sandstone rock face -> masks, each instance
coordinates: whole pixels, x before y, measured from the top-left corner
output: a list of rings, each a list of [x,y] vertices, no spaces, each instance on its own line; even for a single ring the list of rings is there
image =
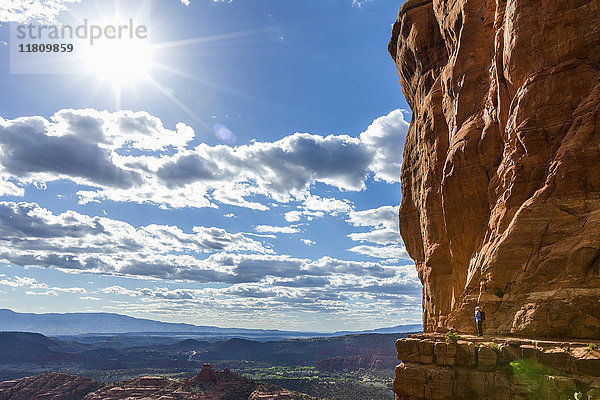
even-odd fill
[[[537,337],[600,338],[600,0],[409,0],[404,3],[394,26],[388,50],[396,63],[403,91],[414,114],[406,141],[402,171],[402,203],[399,214],[400,230],[410,255],[414,259],[423,285],[423,319],[425,332],[444,331],[453,328],[463,332],[474,332],[473,308],[478,304],[486,311],[485,333]]]
[[[398,358],[403,362],[396,367],[396,376],[393,385],[397,400],[436,400],[457,399],[518,400],[534,399],[561,400],[573,397],[575,392],[587,393],[588,398],[593,398],[590,393],[596,393],[600,387],[600,353],[597,349],[599,342],[592,349],[587,342],[564,342],[496,337],[491,338],[465,337],[455,343],[446,343],[442,335],[421,334],[397,341]]]

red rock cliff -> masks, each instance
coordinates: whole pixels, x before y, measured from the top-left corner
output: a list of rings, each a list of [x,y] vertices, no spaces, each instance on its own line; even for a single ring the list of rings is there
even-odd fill
[[[406,141],[402,171],[402,203],[399,215],[401,233],[423,283],[423,319],[425,332],[454,328],[473,333],[473,307],[479,303],[487,313],[486,333],[530,336],[600,338],[600,0],[408,0],[400,10],[388,49],[396,63],[404,94],[414,114]]]

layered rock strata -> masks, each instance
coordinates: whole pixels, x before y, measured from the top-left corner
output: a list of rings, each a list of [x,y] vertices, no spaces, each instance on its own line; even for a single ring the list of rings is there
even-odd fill
[[[479,399],[496,400],[521,400],[532,399],[561,400],[572,398],[576,392],[586,393],[589,399],[600,399],[600,343],[562,342],[508,338],[485,339],[470,337],[453,342],[447,343],[442,335],[422,334],[397,341],[398,358],[403,362],[396,367],[396,378],[394,382],[394,390],[397,400]]]
[[[407,0],[400,10],[388,49],[397,66],[402,88],[413,113],[404,151],[402,174],[402,203],[399,216],[401,234],[423,282],[423,320],[425,332],[446,331],[474,332],[473,307],[480,304],[488,315],[484,333],[536,337],[600,338],[600,0]]]

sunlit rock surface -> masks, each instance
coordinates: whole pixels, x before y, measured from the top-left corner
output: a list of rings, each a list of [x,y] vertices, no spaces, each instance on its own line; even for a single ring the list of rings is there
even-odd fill
[[[409,0],[401,7],[388,48],[397,66],[403,92],[414,114],[406,141],[402,171],[402,203],[399,216],[401,233],[423,283],[424,332],[444,331],[452,327],[462,332],[474,332],[473,309],[477,303],[486,311],[485,333],[533,337],[600,338],[600,72],[600,0],[562,0],[542,1],[520,0]]]

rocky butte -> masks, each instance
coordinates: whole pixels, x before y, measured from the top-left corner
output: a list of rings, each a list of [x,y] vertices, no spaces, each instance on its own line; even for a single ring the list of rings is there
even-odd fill
[[[589,390],[599,383],[600,369],[594,350],[600,329],[600,0],[408,0],[403,4],[393,28],[389,51],[396,64],[403,92],[413,114],[406,141],[402,171],[402,202],[399,213],[400,231],[423,284],[423,324],[426,335],[399,343],[399,357],[404,361],[412,354],[412,362],[403,363],[395,387],[397,398],[521,398],[514,381],[514,376],[493,372],[520,358],[546,365],[551,364],[557,375],[548,372],[539,376],[569,376],[572,382],[554,391]],[[475,332],[473,316],[475,304],[486,311],[485,333],[488,341],[445,344],[433,333],[455,330],[462,334]],[[440,394],[427,392],[425,383],[433,371],[463,373],[462,383],[437,384]],[[402,389],[401,380],[410,381],[411,377],[421,379],[420,389],[410,393]],[[498,380],[489,374],[497,374],[506,385],[493,387]],[[467,388],[471,380],[482,387]],[[548,392],[539,398],[554,398]]]

